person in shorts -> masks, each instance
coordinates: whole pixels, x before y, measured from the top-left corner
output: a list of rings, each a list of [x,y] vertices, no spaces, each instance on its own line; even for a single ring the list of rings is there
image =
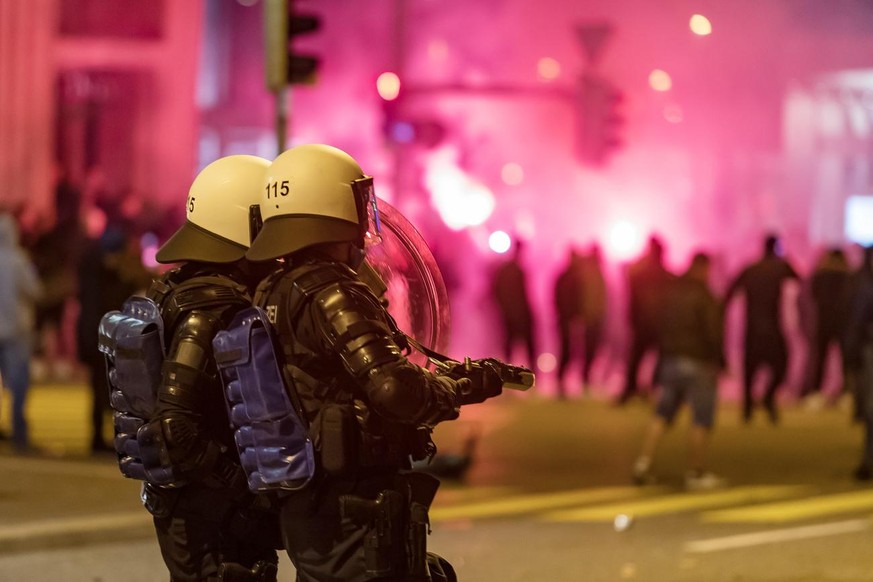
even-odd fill
[[[717,401],[717,384],[719,371],[723,366],[723,315],[720,303],[708,286],[710,259],[705,253],[696,253],[687,271],[671,284],[667,294],[658,332],[661,361],[660,374],[661,392],[640,453],[633,467],[634,483],[645,484],[655,480],[652,471],[653,459],[660,441],[684,403],[691,407],[692,423],[690,434],[690,466],[685,479],[686,488],[693,490],[717,488],[724,485],[724,480],[706,469],[707,446],[714,423]]]

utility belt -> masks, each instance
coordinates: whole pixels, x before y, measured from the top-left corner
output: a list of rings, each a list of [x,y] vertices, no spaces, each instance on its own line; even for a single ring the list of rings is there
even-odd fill
[[[431,582],[430,566],[435,561],[433,555],[428,555],[426,548],[427,537],[430,532],[428,512],[440,483],[435,477],[422,473],[409,472],[398,475],[394,487],[380,492],[374,500],[352,495],[339,496],[341,516],[366,529],[363,552],[367,575],[372,578],[386,578],[402,580],[406,582]]]

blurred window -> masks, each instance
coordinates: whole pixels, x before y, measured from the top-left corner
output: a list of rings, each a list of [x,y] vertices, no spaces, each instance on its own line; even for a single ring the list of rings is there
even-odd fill
[[[165,6],[165,0],[64,0],[60,2],[61,10],[60,34],[70,36],[113,37],[144,39],[156,39],[162,37]]]

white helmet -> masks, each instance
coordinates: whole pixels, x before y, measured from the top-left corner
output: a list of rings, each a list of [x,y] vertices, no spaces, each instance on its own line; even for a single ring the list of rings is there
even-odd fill
[[[273,161],[266,173],[266,180],[261,190],[261,213],[265,224],[245,255],[251,261],[263,261],[286,255],[316,244],[340,242],[352,242],[361,247],[379,240],[378,213],[372,178],[365,175],[357,162],[344,151],[328,145],[308,144],[286,150]]]
[[[157,251],[156,260],[162,263],[186,261],[196,261],[212,263],[228,263],[238,261],[244,257],[254,235],[252,227],[252,206],[256,209],[260,199],[265,172],[271,163],[267,160],[253,155],[231,155],[212,162],[199,173],[191,185],[186,202],[186,223]]]

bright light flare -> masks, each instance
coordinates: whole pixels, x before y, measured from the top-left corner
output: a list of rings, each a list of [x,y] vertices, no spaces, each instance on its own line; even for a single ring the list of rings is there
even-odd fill
[[[712,26],[710,20],[706,17],[700,14],[695,14],[690,17],[689,26],[690,30],[695,34],[701,36],[706,36],[712,34]]]
[[[873,196],[865,195],[854,195],[849,196],[845,204],[845,234],[848,239],[858,244],[866,246],[873,243]]]
[[[395,100],[399,96],[401,84],[399,77],[394,72],[383,72],[376,80],[377,91],[381,98],[387,101]]]
[[[428,164],[425,180],[435,206],[445,224],[453,230],[460,230],[467,227],[481,225],[491,216],[495,207],[495,197],[488,187],[463,171],[447,153],[446,155],[435,155]]]
[[[506,231],[498,230],[493,232],[489,235],[488,242],[489,248],[494,252],[498,254],[503,254],[509,251],[511,247],[511,238]]]
[[[635,256],[641,252],[643,244],[643,238],[642,233],[636,225],[626,220],[619,220],[610,227],[607,236],[607,250],[612,257],[621,260],[626,260]]]
[[[666,71],[659,69],[654,69],[649,76],[649,84],[653,90],[662,92],[669,91],[672,87],[672,80],[670,76]]]
[[[541,80],[550,81],[557,79],[560,75],[561,71],[560,63],[555,59],[548,57],[540,58],[537,64],[537,69],[538,75]]]
[[[536,364],[539,370],[544,373],[549,373],[554,371],[557,367],[557,359],[554,354],[546,352],[541,354],[537,358],[537,362]]]
[[[510,162],[504,165],[501,170],[501,178],[504,183],[511,186],[515,186],[521,184],[524,179],[524,170],[519,164]]]

